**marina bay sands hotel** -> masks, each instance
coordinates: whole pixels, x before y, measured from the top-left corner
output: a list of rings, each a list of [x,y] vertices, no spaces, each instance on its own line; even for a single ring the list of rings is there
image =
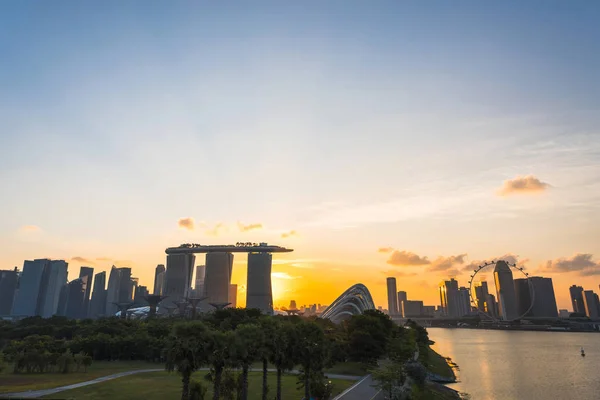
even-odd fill
[[[204,292],[202,297],[206,297],[207,303],[217,307],[228,305],[229,291],[233,266],[233,253],[248,253],[247,289],[246,307],[260,309],[263,313],[273,313],[273,305],[271,279],[272,253],[292,252],[293,250],[278,246],[269,245],[265,243],[238,243],[234,245],[214,245],[184,244],[166,249],[167,261],[166,273],[162,293],[169,301],[174,302],[184,301],[188,296],[191,285],[195,262],[195,253],[206,253],[204,285]]]

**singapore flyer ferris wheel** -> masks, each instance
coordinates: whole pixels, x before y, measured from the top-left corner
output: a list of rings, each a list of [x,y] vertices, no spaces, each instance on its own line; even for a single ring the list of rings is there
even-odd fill
[[[533,307],[535,299],[535,291],[528,273],[524,271],[524,267],[518,267],[515,263],[511,263],[504,260],[495,260],[490,262],[486,262],[476,268],[470,276],[469,285],[469,294],[472,307],[478,310],[478,313],[492,321],[497,322],[501,321],[506,322],[521,320],[529,314]],[[521,309],[517,309],[516,300],[515,287],[513,282],[512,275],[516,278],[525,279],[527,283],[529,296],[529,307],[525,310]],[[487,282],[485,286],[486,290],[482,290],[482,285],[485,280],[481,279],[477,283],[477,278],[494,266],[494,281],[498,298],[496,299],[500,312],[495,311],[495,306],[490,300],[489,294],[482,292],[487,292]],[[508,281],[506,275],[502,278],[498,275],[514,271],[514,274],[509,274]],[[514,311],[510,314],[505,310],[510,307],[514,307]],[[498,286],[502,286],[502,291]]]

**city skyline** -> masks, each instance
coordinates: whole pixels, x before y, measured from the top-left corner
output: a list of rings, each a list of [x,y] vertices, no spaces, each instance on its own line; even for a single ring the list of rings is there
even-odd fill
[[[176,243],[234,243],[241,240],[282,244],[294,248],[296,253],[278,256],[272,266],[273,305],[329,303],[358,281],[367,285],[377,306],[387,306],[385,277],[396,277],[398,286],[428,304],[437,304],[439,282],[454,277],[463,283],[475,266],[493,258],[519,262],[528,272],[552,278],[559,308],[570,308],[569,287],[598,288],[600,273],[600,117],[599,42],[590,40],[600,30],[588,3],[565,11],[556,2],[541,8],[522,3],[439,5],[435,9],[419,4],[385,3],[380,5],[328,2],[307,9],[297,4],[194,5],[156,4],[142,13],[134,7],[111,2],[73,8],[61,1],[36,13],[23,4],[3,4],[0,44],[9,63],[0,64],[0,178],[4,207],[0,210],[1,270],[23,269],[23,260],[49,258],[70,263],[69,282],[81,265],[110,273],[111,266],[132,268],[140,284],[152,289],[156,264],[167,264],[163,249]],[[238,285],[238,304],[244,305],[247,255],[235,257],[230,282]]]

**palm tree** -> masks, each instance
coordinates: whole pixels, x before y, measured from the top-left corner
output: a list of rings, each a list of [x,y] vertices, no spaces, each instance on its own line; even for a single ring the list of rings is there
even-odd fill
[[[252,363],[260,359],[264,340],[264,335],[260,326],[256,324],[244,324],[238,326],[234,332],[235,336],[234,356],[235,360],[242,368],[242,400],[247,400],[248,396],[248,375],[249,369]]]
[[[189,400],[189,390],[191,374],[207,362],[207,355],[203,344],[206,337],[207,327],[201,322],[195,321],[193,322],[187,322],[175,325],[172,333],[168,339],[165,350],[166,368],[169,372],[176,370],[182,375],[182,391],[181,400]]]
[[[275,366],[277,370],[277,390],[276,399],[281,400],[282,376],[284,371],[293,369],[295,362],[295,355],[294,351],[296,346],[296,333],[295,326],[289,322],[275,324],[270,340],[267,342],[269,359]]]
[[[280,324],[272,317],[264,317],[259,320],[260,325],[264,336],[261,345],[260,355],[262,362],[262,400],[267,400],[268,392],[268,384],[267,380],[268,374],[268,363],[272,353],[273,344],[277,330],[280,328]]]
[[[220,388],[222,375],[225,367],[231,363],[231,349],[234,338],[233,332],[229,331],[224,331],[212,330],[207,337],[206,347],[209,362],[214,371],[213,388],[213,400],[219,400],[220,396]]]
[[[303,385],[305,390],[305,398],[310,399],[311,390],[310,386],[311,377],[318,377],[323,375],[323,370],[326,359],[326,341],[324,333],[320,326],[313,321],[303,321],[294,326],[298,340],[296,348],[298,362],[301,366],[303,371],[301,376]]]

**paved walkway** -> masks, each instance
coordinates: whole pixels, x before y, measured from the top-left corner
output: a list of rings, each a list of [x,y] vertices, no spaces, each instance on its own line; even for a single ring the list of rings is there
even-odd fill
[[[54,394],[65,391],[111,380],[139,373],[156,372],[166,371],[163,367],[162,369],[150,369],[136,370],[118,373],[98,378],[92,380],[55,388],[24,392],[4,393],[0,393],[0,397],[5,398],[37,398]],[[363,377],[357,376],[330,374],[326,374],[330,379],[353,380],[358,380]],[[351,398],[344,398],[344,400],[351,399],[370,400],[370,398],[358,397],[353,397]],[[299,374],[299,370],[285,372],[289,374]],[[252,372],[262,372],[262,369],[251,369]],[[210,368],[203,368],[198,371],[208,371]],[[276,369],[268,369],[268,372],[276,372]]]
[[[384,400],[384,395],[378,387],[374,387],[375,383],[372,378],[370,374],[361,379],[355,384],[334,398],[333,400]]]
[[[92,380],[55,388],[32,391],[11,393],[0,393],[0,396],[6,398],[36,398],[46,396],[68,390],[84,387],[90,385],[139,373],[155,372],[164,371],[164,368],[160,369],[147,369],[124,372],[119,373],[98,378]]]

